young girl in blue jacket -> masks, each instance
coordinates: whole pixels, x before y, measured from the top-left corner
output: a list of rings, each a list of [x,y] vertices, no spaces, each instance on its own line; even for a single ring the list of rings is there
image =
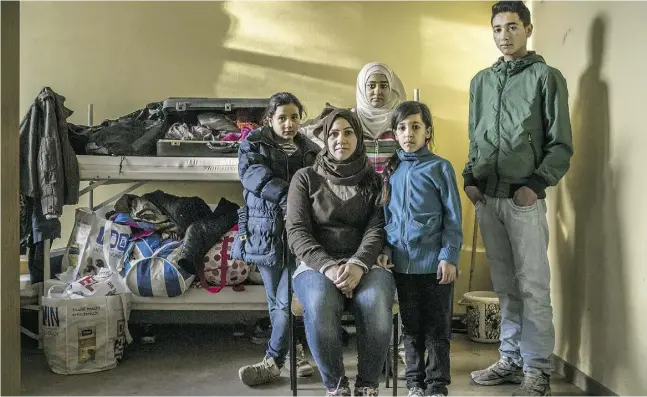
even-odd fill
[[[453,299],[453,284],[457,276],[457,265],[462,242],[461,207],[455,174],[450,162],[431,152],[426,145],[433,140],[433,127],[430,109],[420,102],[406,101],[396,108],[390,121],[400,147],[390,160],[384,171],[384,191],[387,244],[396,282],[404,333],[406,377],[409,396],[443,396],[448,394],[447,387],[450,383],[450,345]],[[428,359],[425,363],[425,350],[428,354]]]
[[[238,170],[243,189],[245,206],[239,210],[239,230],[232,248],[232,257],[257,266],[262,276],[266,292],[272,330],[264,359],[258,363],[239,368],[239,378],[246,386],[254,386],[274,381],[280,378],[281,369],[285,364],[289,346],[288,277],[288,266],[295,266],[283,261],[284,244],[282,238],[290,182],[297,170],[314,164],[319,147],[308,138],[298,132],[303,112],[302,103],[292,93],[280,92],[271,97],[264,118],[264,125],[247,136],[240,146],[238,154]],[[298,364],[298,374],[304,376],[311,375],[314,371],[303,357],[296,357]]]

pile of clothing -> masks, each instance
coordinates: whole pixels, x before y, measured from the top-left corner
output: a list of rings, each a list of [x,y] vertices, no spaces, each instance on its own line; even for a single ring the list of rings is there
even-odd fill
[[[198,120],[198,124],[194,125],[184,122],[177,122],[171,125],[163,139],[176,140],[212,141],[219,142],[241,142],[250,132],[259,127],[256,123],[240,120],[234,122],[226,116],[213,113],[202,113],[197,116]]]
[[[238,222],[238,205],[223,198],[219,202],[216,208],[212,211],[207,203],[199,197],[180,197],[158,190],[151,193],[146,193],[140,197],[132,194],[125,194],[116,203],[113,211],[109,212],[106,217],[114,222],[130,226],[133,233],[133,240],[146,238],[153,235],[157,235],[163,240],[173,240],[182,241],[183,248],[176,264],[189,274],[196,275],[203,264],[204,255]]]
[[[248,133],[261,126],[253,121],[255,115],[245,113],[243,109],[232,115],[234,119],[222,114],[211,112],[199,113],[195,121],[195,115],[191,115],[190,120],[183,120],[176,114],[165,114],[163,107],[163,102],[153,102],[131,113],[113,120],[109,118],[96,126],[75,125],[70,123],[66,123],[66,128],[69,133],[69,140],[75,154],[84,155],[141,156],[156,156],[157,142],[162,139],[167,140],[202,141],[229,143],[236,143],[244,140]]]
[[[137,156],[156,156],[156,142],[163,137],[165,125],[164,115],[162,111],[162,102],[155,102],[149,104],[144,108],[113,120],[108,119],[96,126],[75,125],[68,122],[68,128],[70,132],[70,141],[76,154],[86,155]]]

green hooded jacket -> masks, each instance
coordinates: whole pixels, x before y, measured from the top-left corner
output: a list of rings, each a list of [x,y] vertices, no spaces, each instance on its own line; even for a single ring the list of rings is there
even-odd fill
[[[530,51],[527,56],[514,61],[505,62],[502,57],[491,67],[480,71],[472,80],[470,86],[469,127],[469,157],[463,173],[465,186],[477,186],[482,193],[494,197],[511,198],[519,187],[527,186],[537,193],[539,198],[544,198],[546,187],[556,185],[569,169],[573,148],[568,102],[568,93],[566,81],[560,71],[547,65],[542,57]]]

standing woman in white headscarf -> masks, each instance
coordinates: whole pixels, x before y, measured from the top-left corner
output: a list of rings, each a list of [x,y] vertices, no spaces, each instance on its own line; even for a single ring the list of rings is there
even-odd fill
[[[365,65],[360,71],[357,78],[356,95],[356,111],[363,127],[365,143],[368,157],[375,166],[376,171],[381,172],[389,159],[395,152],[397,145],[395,138],[391,131],[390,120],[391,112],[402,102],[406,100],[406,92],[400,80],[390,67],[385,64],[373,62]]]

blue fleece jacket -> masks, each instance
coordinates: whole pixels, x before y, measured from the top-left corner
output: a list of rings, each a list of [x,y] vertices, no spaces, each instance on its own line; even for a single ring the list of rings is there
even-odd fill
[[[408,153],[399,148],[396,153],[401,161],[389,180],[390,200],[385,206],[386,236],[388,249],[395,272],[414,274],[436,273],[440,261],[444,260],[452,264],[458,265],[459,255],[462,243],[462,223],[461,206],[454,169],[450,162],[430,152],[425,146],[415,153]]]

